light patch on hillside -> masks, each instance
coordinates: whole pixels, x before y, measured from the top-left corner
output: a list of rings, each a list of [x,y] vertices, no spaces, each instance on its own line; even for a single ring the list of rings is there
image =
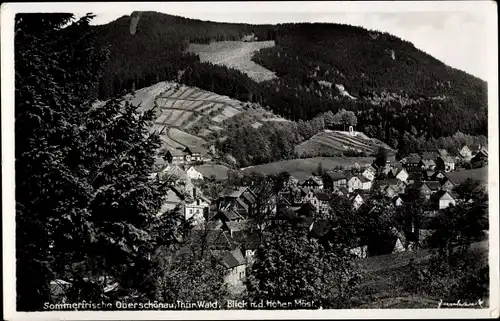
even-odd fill
[[[221,65],[239,70],[258,82],[273,79],[277,77],[275,73],[257,64],[251,60],[254,53],[258,50],[275,46],[275,41],[257,41],[253,42],[233,41],[223,41],[221,42],[213,42],[208,45],[202,44],[190,44],[188,50],[190,52],[197,54],[200,58],[200,62],[209,62],[214,64]]]

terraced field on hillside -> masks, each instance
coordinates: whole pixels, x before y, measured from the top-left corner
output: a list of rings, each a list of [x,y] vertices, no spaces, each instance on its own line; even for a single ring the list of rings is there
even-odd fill
[[[136,105],[140,105],[139,110],[143,111],[156,107],[156,119],[151,130],[159,132],[163,143],[162,149],[182,149],[187,146],[193,146],[207,148],[215,139],[213,134],[223,132],[226,127],[226,121],[235,116],[244,112],[256,122],[271,121],[285,121],[285,120],[259,107],[250,105],[228,97],[220,95],[194,87],[187,86],[173,82],[161,82],[152,86],[137,90],[134,95],[128,95],[123,98]]]
[[[376,139],[370,138],[362,133],[357,133],[356,136],[352,136],[347,132],[326,130],[315,135],[308,140],[296,146],[296,152],[300,155],[306,155],[310,157],[321,155],[321,153],[340,154],[350,151],[363,152],[369,155],[375,154],[380,147],[386,148],[389,152],[389,154],[393,154],[396,152],[390,146]]]

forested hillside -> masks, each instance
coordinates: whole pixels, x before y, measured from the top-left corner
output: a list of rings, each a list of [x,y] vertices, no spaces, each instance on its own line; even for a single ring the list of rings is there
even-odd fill
[[[106,25],[96,27],[102,45],[110,47],[110,59],[100,85],[99,93],[101,98],[144,87],[163,80],[174,80],[241,100],[256,102],[269,107],[275,113],[292,120],[307,120],[327,111],[337,112],[341,109],[354,111],[358,120],[356,129],[396,147],[408,144],[409,138],[423,140],[452,135],[458,131],[473,135],[485,135],[487,131],[487,87],[486,82],[448,66],[416,48],[410,43],[388,34],[366,30],[362,28],[336,24],[307,24],[253,25],[207,22],[152,12],[135,12]],[[255,62],[276,73],[279,78],[258,83],[239,71],[199,61],[198,57],[185,51],[189,43],[207,43],[211,41],[238,40],[252,32],[261,40],[275,40],[275,47],[260,50],[253,58]]]

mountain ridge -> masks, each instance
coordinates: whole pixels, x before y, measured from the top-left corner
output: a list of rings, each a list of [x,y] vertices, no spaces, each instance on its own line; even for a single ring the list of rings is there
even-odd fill
[[[136,12],[95,28],[103,46],[110,45],[110,61],[102,78],[99,92],[102,97],[111,96],[136,88],[142,88],[164,80],[174,80],[244,101],[256,102],[269,107],[274,113],[291,120],[307,120],[327,111],[336,112],[341,109],[354,111],[359,120],[357,129],[396,148],[403,143],[406,135],[426,139],[449,136],[459,131],[473,135],[487,134],[487,83],[479,78],[445,64],[407,41],[388,33],[343,24],[311,23],[260,25],[212,22],[146,11]],[[244,36],[253,33],[260,40],[274,40],[277,46],[258,50],[251,60],[276,74],[278,78],[257,83],[246,75],[237,70],[201,61],[197,55],[186,51],[190,43],[206,44],[219,41],[241,41]],[[340,86],[355,99],[339,96]],[[134,34],[130,34],[131,22],[139,16]],[[323,83],[331,83],[330,88]]]

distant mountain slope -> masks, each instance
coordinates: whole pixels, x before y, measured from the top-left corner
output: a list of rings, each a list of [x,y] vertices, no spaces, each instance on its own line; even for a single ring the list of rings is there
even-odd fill
[[[487,86],[486,82],[446,65],[407,42],[388,34],[340,24],[305,24],[255,25],[207,22],[152,12],[136,12],[103,26],[96,27],[102,46],[110,46],[110,61],[101,80],[100,93],[103,98],[134,88],[144,88],[162,80],[173,80],[243,101],[252,101],[271,108],[274,113],[294,121],[310,119],[320,113],[328,111],[336,112],[342,108],[355,112],[358,122],[357,129],[396,148],[409,142],[409,138],[425,139],[452,135],[458,131],[474,135],[487,133]],[[200,61],[200,57],[185,51],[191,43],[208,43],[212,41],[238,41],[253,33],[261,41],[275,41],[276,47],[262,49],[254,55],[253,61],[275,73],[278,78],[257,83],[241,71]]]
[[[255,52],[265,48],[269,48],[275,45],[274,41],[256,41],[252,42],[238,41],[223,41],[221,42],[213,42],[209,44],[195,44],[191,43],[188,48],[188,52],[196,54],[200,57],[201,62],[209,62],[214,64],[221,65],[236,69],[246,74],[252,79],[258,82],[276,78],[276,74],[251,60]]]

